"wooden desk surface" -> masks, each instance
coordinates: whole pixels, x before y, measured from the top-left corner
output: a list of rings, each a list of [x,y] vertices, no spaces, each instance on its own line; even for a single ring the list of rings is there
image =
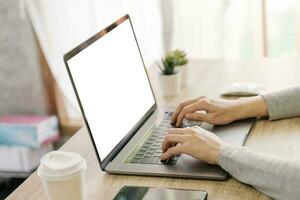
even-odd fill
[[[300,84],[300,60],[270,60],[248,61],[200,61],[195,60],[190,62],[190,87],[183,89],[180,96],[169,98],[163,98],[159,95],[157,79],[157,70],[154,66],[149,68],[149,75],[157,97],[158,101],[161,106],[170,105],[174,106],[182,100],[202,95],[216,97],[224,85],[236,81],[248,81],[257,82],[263,84],[268,91],[272,91]],[[74,135],[60,150],[77,152],[86,159],[88,166],[86,176],[86,200],[99,199],[111,199],[123,185],[133,185],[176,188],[196,189],[207,190],[210,200],[219,199],[225,200],[244,199],[269,199],[269,198],[251,187],[243,184],[232,178],[225,181],[197,180],[174,178],[145,177],[139,176],[111,175],[101,171],[98,163],[86,129],[82,128],[79,132]],[[266,120],[260,120],[255,124],[245,145],[250,148],[266,153],[289,158],[295,158],[300,156],[300,118],[289,119],[270,122]],[[7,198],[9,199],[46,199],[42,183],[35,172],[19,187]]]

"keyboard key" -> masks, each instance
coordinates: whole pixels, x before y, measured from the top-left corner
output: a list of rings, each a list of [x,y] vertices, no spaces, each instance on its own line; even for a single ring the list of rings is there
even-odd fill
[[[154,141],[155,140],[147,140],[145,144],[147,144],[151,145]]]
[[[141,159],[143,156],[144,155],[135,155],[133,159]]]
[[[138,163],[140,159],[136,158],[134,158],[129,162],[132,163]]]
[[[148,150],[146,149],[141,149],[136,153],[141,154],[142,154],[146,152]]]
[[[159,160],[161,159],[158,157],[152,157],[149,162],[151,163],[149,164],[154,164]]]
[[[147,152],[146,151],[145,156],[149,156],[152,157],[153,153],[149,152]]]
[[[136,153],[136,156],[143,156],[145,154],[143,153]]]
[[[146,154],[145,153],[144,158],[151,158],[152,156],[152,154]]]
[[[150,158],[147,158],[143,157],[145,158],[141,159],[139,163],[146,164],[148,164],[150,160]]]
[[[156,149],[160,148],[161,144],[161,143],[157,144],[153,144],[152,147],[156,147],[154,148]]]
[[[162,149],[158,149],[157,148],[156,153],[162,153]]]
[[[177,161],[178,160],[170,160],[165,163],[167,165],[175,165]]]
[[[144,148],[148,149],[150,146],[150,144],[144,144],[143,147]]]
[[[156,164],[160,165],[164,165],[164,162],[161,161],[160,158],[156,161]]]
[[[152,154],[156,153],[155,152],[155,148],[154,150],[148,150],[147,153]]]
[[[153,156],[158,157],[160,157],[162,153],[160,152],[155,152]]]
[[[168,159],[165,163],[167,165],[175,165],[179,157],[176,155],[177,156],[173,156]]]
[[[148,141],[151,140],[155,140],[157,138],[154,136],[150,136],[148,139]]]
[[[180,156],[175,155],[177,156],[172,156],[169,160],[173,161],[177,161],[179,157]]]
[[[146,151],[147,151],[148,147],[143,147],[139,150]]]

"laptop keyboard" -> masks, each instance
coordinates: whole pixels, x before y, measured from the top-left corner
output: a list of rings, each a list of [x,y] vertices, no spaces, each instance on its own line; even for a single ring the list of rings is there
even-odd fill
[[[171,165],[175,165],[179,157],[179,155],[174,156],[170,157],[168,160],[162,162],[160,159],[162,152],[161,146],[163,141],[166,134],[166,130],[173,127],[170,123],[172,112],[165,112],[165,115],[161,123],[157,126],[152,128],[147,136],[138,146],[129,157],[129,159],[127,162],[131,163],[142,164]],[[185,120],[184,119],[182,128],[183,127],[200,126],[202,122],[198,122]]]

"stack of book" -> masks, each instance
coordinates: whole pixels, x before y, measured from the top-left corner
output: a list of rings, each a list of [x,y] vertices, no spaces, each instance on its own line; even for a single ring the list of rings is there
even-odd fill
[[[35,169],[39,164],[40,158],[46,153],[54,149],[52,143],[59,139],[58,121],[56,116],[24,115],[6,115],[4,116],[0,116],[0,171],[19,172],[29,172]]]

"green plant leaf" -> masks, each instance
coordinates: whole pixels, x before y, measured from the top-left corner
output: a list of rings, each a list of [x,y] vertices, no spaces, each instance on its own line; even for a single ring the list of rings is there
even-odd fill
[[[183,51],[178,49],[167,53],[161,60],[162,66],[161,65],[157,63],[157,65],[160,69],[164,75],[171,75],[175,73],[174,69],[175,69],[176,66],[180,66],[184,65],[188,63],[188,59],[186,57],[186,53]]]

